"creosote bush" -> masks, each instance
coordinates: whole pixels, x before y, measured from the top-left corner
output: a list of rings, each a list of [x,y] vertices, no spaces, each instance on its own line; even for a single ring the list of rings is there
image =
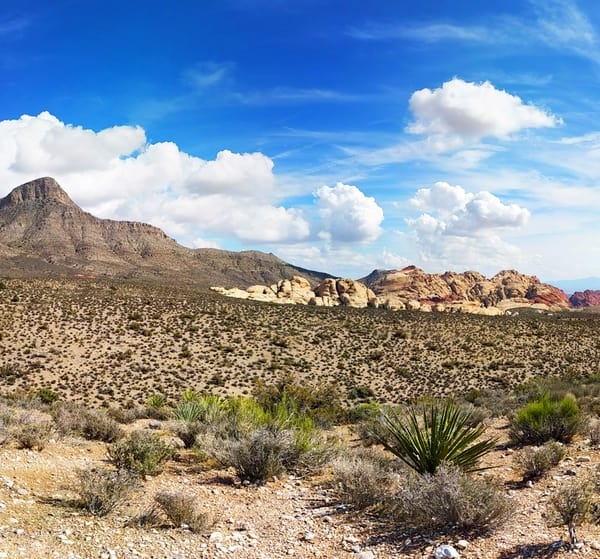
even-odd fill
[[[182,491],[162,491],[155,495],[154,499],[162,511],[172,524],[178,527],[185,525],[193,532],[203,532],[209,527],[210,523],[208,514],[199,510],[198,505],[198,499],[194,496]]]
[[[549,395],[544,395],[526,405],[516,413],[511,421],[510,436],[512,442],[518,444],[542,444],[550,440],[566,443],[570,442],[580,429],[582,421],[580,412],[575,398],[572,394],[568,394],[559,400],[553,400]]]
[[[130,493],[137,485],[136,478],[131,473],[124,470],[112,471],[96,468],[83,470],[79,474],[78,483],[79,503],[80,507],[92,514],[98,516],[104,516],[113,510],[116,506],[125,501]]]
[[[554,441],[549,441],[540,447],[528,447],[522,450],[515,458],[516,463],[523,473],[523,479],[528,480],[540,477],[562,460],[565,454],[565,450],[561,443]]]
[[[112,461],[118,469],[125,469],[136,473],[141,476],[150,475],[156,475],[162,472],[164,463],[171,458],[174,452],[173,447],[164,442],[157,434],[137,430],[130,433],[128,437],[122,439],[114,443],[108,447],[108,452]]]
[[[90,440],[99,440],[105,442],[114,442],[123,436],[123,430],[117,421],[108,415],[105,411],[96,409],[88,409],[73,403],[57,402],[51,409],[51,413],[54,419],[58,431],[64,435],[78,435]]]
[[[304,474],[318,469],[330,459],[332,452],[331,446],[325,439],[321,431],[316,428],[312,419],[298,412],[293,401],[285,398],[270,410],[263,408],[254,399],[242,398],[230,398],[228,402],[226,413],[215,419],[214,424],[208,424],[205,434],[199,438],[200,450],[207,456],[217,461],[225,467],[234,467],[239,476],[253,481],[262,482],[276,475],[288,471]]]
[[[379,417],[378,424],[370,432],[371,439],[381,444],[411,468],[420,474],[434,474],[443,463],[451,463],[466,471],[475,471],[479,469],[479,460],[494,448],[496,441],[492,439],[479,440],[486,427],[481,424],[472,427],[471,414],[450,401],[441,404],[435,403],[422,406],[420,417],[415,408],[409,409],[405,414],[393,409],[384,410]]]
[[[33,411],[29,412],[22,412],[19,416],[16,423],[11,427],[11,437],[16,441],[20,448],[30,449],[34,449],[39,451],[43,450],[49,441],[53,430],[53,425],[51,421],[41,416]]]
[[[452,464],[442,464],[434,474],[412,475],[396,496],[396,505],[399,516],[408,524],[419,530],[441,530],[449,532],[462,532],[466,531],[481,532],[501,525],[508,517],[510,509],[506,496],[495,488],[486,478],[474,478]]]
[[[591,517],[594,495],[595,481],[590,477],[583,477],[581,478],[576,478],[567,483],[560,486],[550,500],[551,510],[552,514],[549,519],[550,523],[554,525],[563,525],[567,527],[571,546],[573,546],[577,543],[576,526],[588,521]]]
[[[359,510],[368,508],[384,510],[390,507],[393,494],[399,489],[399,476],[394,470],[390,460],[383,456],[366,449],[359,448],[348,452],[342,453],[334,459],[332,464],[335,489],[342,500]]]

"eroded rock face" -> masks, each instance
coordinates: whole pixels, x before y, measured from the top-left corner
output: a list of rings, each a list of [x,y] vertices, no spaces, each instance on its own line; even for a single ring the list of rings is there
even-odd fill
[[[600,307],[600,290],[586,290],[582,292],[575,292],[570,298],[570,302],[574,308],[596,307]]]
[[[428,274],[413,265],[400,270],[375,271],[363,279],[387,308],[396,309],[408,308],[413,309],[429,308],[463,312],[475,312],[476,307],[487,308],[498,307],[503,301],[509,301],[509,307],[528,305],[544,305],[549,311],[570,308],[569,298],[562,290],[546,284],[542,284],[537,277],[524,275],[514,270],[501,271],[490,279],[477,272],[469,271],[463,273],[447,272],[443,274]]]
[[[350,279],[325,278],[312,292],[309,282],[304,278],[298,276],[288,280],[283,280],[270,287],[258,285],[250,287],[246,291],[215,289],[226,295],[251,299],[281,303],[306,304],[330,307],[340,305],[362,308],[369,306],[386,308],[392,310],[406,310],[426,312],[456,312],[494,316],[523,307],[543,311],[570,309],[569,299],[563,291],[550,285],[541,283],[537,277],[524,275],[514,270],[507,270],[500,272],[490,279],[477,272],[469,271],[463,273],[447,272],[443,274],[428,274],[413,265],[401,270],[373,271],[363,282]],[[598,300],[600,305],[600,291]]]

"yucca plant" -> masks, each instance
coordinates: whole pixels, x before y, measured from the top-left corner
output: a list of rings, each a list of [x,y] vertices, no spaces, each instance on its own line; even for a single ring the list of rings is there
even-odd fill
[[[443,463],[453,464],[462,470],[468,472],[483,469],[478,467],[479,460],[495,446],[496,439],[478,440],[485,431],[485,425],[472,426],[470,414],[449,401],[443,404],[434,403],[422,407],[421,418],[415,408],[411,408],[405,414],[389,409],[381,413],[377,427],[370,433],[373,440],[381,444],[408,466],[420,474],[434,474]]]

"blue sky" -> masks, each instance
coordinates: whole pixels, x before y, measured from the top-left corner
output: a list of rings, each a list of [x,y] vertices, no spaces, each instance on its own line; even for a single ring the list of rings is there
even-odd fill
[[[295,264],[357,279],[375,268],[398,268],[412,263],[432,272],[475,270],[491,275],[508,267],[549,280],[600,276],[600,111],[600,9],[594,1],[545,0],[492,2],[307,0],[136,1],[4,0],[0,9],[0,196],[27,180],[46,175],[54,176],[80,206],[101,217],[152,222],[186,246],[269,251]]]

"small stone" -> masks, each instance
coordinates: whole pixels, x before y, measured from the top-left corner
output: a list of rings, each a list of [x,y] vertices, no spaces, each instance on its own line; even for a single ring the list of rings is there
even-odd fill
[[[375,559],[375,556],[373,552],[369,551],[363,551],[359,553],[358,552],[357,559]]]
[[[315,539],[316,535],[314,532],[309,531],[304,534],[303,539],[304,541],[311,542]]]
[[[212,532],[209,537],[209,542],[213,543],[217,543],[222,541],[223,539],[223,535],[221,532],[215,531],[217,532]]]
[[[455,559],[459,557],[459,553],[453,546],[444,544],[436,548],[434,553],[435,559]]]
[[[590,547],[595,550],[600,550],[600,543],[595,541],[594,541],[590,543]]]
[[[332,517],[328,515],[324,515],[326,516],[323,516],[323,522],[330,523],[332,522]]]
[[[591,457],[588,455],[583,455],[578,457],[577,461],[582,463],[585,462],[591,462]]]
[[[468,543],[466,540],[462,539],[456,542],[456,547],[462,550],[463,550],[467,549],[468,545]]]
[[[151,421],[148,425],[149,429],[155,429],[153,430],[160,429],[161,429],[162,425],[161,422],[157,421]]]

